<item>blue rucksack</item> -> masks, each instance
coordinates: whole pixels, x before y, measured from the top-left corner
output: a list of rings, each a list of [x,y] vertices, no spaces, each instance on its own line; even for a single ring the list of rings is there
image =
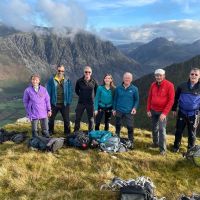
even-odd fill
[[[112,137],[112,133],[109,131],[104,131],[97,130],[93,131],[90,131],[89,133],[89,137],[91,141],[94,140],[98,142],[99,144],[104,143],[110,138]]]

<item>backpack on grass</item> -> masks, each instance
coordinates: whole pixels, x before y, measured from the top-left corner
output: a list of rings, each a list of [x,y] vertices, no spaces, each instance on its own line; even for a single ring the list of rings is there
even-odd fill
[[[195,145],[195,146],[188,150],[183,156],[187,158],[188,160],[192,160],[195,164],[196,166],[200,167],[200,145]]]
[[[120,200],[158,200],[158,199],[155,195],[154,188],[155,190],[155,187],[152,181],[147,177],[139,177],[136,179],[123,180],[117,177],[116,177],[110,182],[112,183],[102,185],[100,189],[104,189],[108,190],[109,189],[113,191],[119,191],[120,195]],[[162,199],[164,200],[164,198],[160,198]]]
[[[28,141],[28,147],[31,148],[31,147],[38,150],[43,151],[49,151],[54,152],[63,147],[64,143],[64,138],[48,138],[41,136],[37,136],[32,138]]]
[[[100,149],[105,152],[110,153],[122,152],[126,152],[127,150],[127,146],[122,143],[121,142],[119,137],[115,135],[107,139],[107,141],[103,143],[100,143]]]
[[[78,131],[73,134],[69,134],[71,135],[67,136],[66,143],[69,147],[70,146],[79,148],[83,150],[87,149],[89,146],[90,141],[89,139],[89,135],[88,137],[87,133],[79,131]]]
[[[23,132],[11,131],[9,132],[4,129],[0,129],[0,144],[2,144],[4,142],[8,141],[12,141],[18,144],[23,142],[24,141],[28,138],[27,133],[28,132]]]

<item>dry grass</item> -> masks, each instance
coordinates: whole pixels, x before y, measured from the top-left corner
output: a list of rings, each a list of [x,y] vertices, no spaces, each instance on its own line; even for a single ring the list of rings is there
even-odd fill
[[[92,149],[84,151],[67,147],[60,150],[54,154],[28,150],[26,143],[18,145],[8,141],[0,146],[0,199],[18,199],[23,200],[38,199],[36,200],[44,199],[59,200],[63,199],[70,200],[86,200],[90,199],[105,200],[117,199],[118,193],[109,191],[100,191],[100,186],[105,183],[110,181],[113,177],[117,176],[124,179],[135,178],[139,176],[147,176],[151,178],[156,186],[156,191],[158,196],[164,196],[169,200],[177,200],[179,195],[184,193],[189,194],[193,192],[200,193],[200,168],[195,167],[192,163],[185,160],[180,153],[176,154],[169,151],[166,156],[160,156],[158,149],[147,148],[151,141],[150,133],[144,130],[135,129],[135,137],[136,149],[125,153],[109,154]],[[30,125],[11,124],[4,127],[8,130],[28,130],[30,134]],[[173,136],[168,136],[168,149],[170,149],[173,141]],[[62,136],[62,127],[57,127],[56,129],[59,136]],[[182,151],[186,150],[186,138],[183,139]],[[84,130],[85,125],[81,126]]]

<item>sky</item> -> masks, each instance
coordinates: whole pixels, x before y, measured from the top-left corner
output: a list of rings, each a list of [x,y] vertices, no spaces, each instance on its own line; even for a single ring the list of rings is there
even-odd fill
[[[200,0],[98,0],[17,0],[0,0],[0,21],[5,24],[16,28],[23,31],[30,31],[35,26],[42,26],[53,27],[57,30],[61,30],[65,27],[69,27],[75,30],[85,30],[93,33],[97,35],[102,39],[111,41],[116,44],[120,44],[136,42],[148,42],[157,37],[164,37],[170,40],[181,43],[191,43],[200,38]]]

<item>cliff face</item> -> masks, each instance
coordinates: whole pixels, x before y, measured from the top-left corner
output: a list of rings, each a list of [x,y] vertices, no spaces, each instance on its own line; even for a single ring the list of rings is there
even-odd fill
[[[70,77],[74,83],[81,75],[82,77],[84,66],[88,65],[92,67],[94,76],[97,80],[101,81],[105,73],[111,73],[117,82],[120,82],[124,72],[129,71],[133,73],[137,77],[142,76],[142,71],[140,65],[132,59],[125,56],[110,42],[101,40],[94,35],[84,32],[77,33],[73,39],[66,37],[59,37],[49,30],[44,34],[15,32],[11,34],[0,36],[0,80],[4,80],[6,82],[14,80],[20,82],[28,79],[29,76],[34,72],[40,73],[44,79],[54,72],[56,65],[60,63],[65,65],[66,69],[66,75]]]

